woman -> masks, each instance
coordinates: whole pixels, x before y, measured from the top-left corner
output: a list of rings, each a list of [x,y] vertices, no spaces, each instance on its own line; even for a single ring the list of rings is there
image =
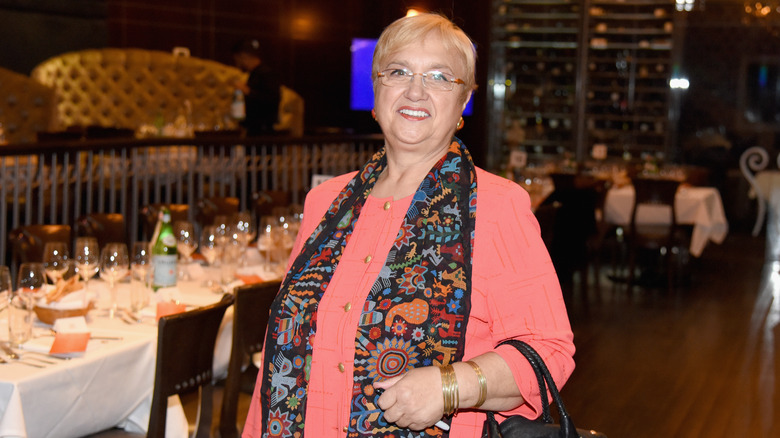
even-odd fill
[[[540,352],[560,385],[574,369],[572,335],[557,279],[530,207],[529,197],[519,186],[475,167],[465,147],[453,135],[463,125],[461,114],[475,87],[475,54],[470,39],[445,17],[425,14],[397,20],[382,33],[374,53],[375,117],[386,138],[386,145],[361,171],[334,178],[312,190],[306,201],[304,219],[287,276],[272,308],[264,356],[244,433],[246,437],[275,436],[331,437],[336,436],[429,436],[480,437],[484,409],[534,417],[540,412],[538,386],[530,366],[512,346],[494,347],[508,337],[526,340]]]

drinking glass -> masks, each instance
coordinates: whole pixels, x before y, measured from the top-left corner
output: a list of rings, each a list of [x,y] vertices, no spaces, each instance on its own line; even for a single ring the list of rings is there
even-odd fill
[[[220,252],[220,248],[218,242],[218,235],[217,227],[213,226],[205,226],[202,232],[200,243],[200,252],[204,257],[209,265],[213,266],[218,257]]]
[[[128,273],[129,267],[129,259],[127,247],[124,243],[108,243],[101,253],[100,273],[102,278],[109,283],[110,299],[108,314],[110,318],[114,317],[117,309],[116,290],[116,283]]]
[[[257,247],[264,259],[266,269],[270,269],[273,261],[273,254],[276,248],[276,240],[277,234],[276,230],[278,227],[278,218],[275,216],[262,216],[260,224],[260,231],[257,242]]]
[[[198,241],[193,223],[186,221],[176,221],[173,226],[174,228],[174,233],[177,238],[177,250],[182,256],[183,262],[189,263],[192,261],[191,256],[198,247]]]
[[[190,264],[192,260],[191,256],[198,246],[198,239],[195,232],[193,223],[186,221],[176,221],[173,225],[173,230],[177,240],[177,250],[180,255],[181,253],[182,264]],[[189,271],[186,267],[179,270],[179,275],[182,280],[190,280],[191,278]]]
[[[134,242],[131,257],[131,285],[130,308],[135,313],[147,306],[149,302],[149,279],[150,259],[149,242],[144,241]]]
[[[65,273],[68,269],[67,261],[69,257],[67,245],[65,242],[49,242],[44,245],[43,262],[45,271],[53,285],[56,284],[58,280],[62,278]]]
[[[9,301],[12,289],[12,283],[10,271],[7,266],[0,266],[0,312],[5,308]]]
[[[289,229],[293,237],[297,235],[301,222],[303,218],[303,206],[299,204],[292,204],[287,208],[289,208],[288,221],[287,221],[290,225]]]
[[[19,268],[17,280],[17,289],[32,305],[39,298],[43,297],[45,293],[44,286],[46,283],[46,275],[43,263],[22,263]]]
[[[19,290],[13,290],[12,285],[10,272],[7,266],[0,266],[0,296],[8,307],[8,318],[9,342],[12,347],[21,347],[22,344],[30,339],[32,335],[32,323],[33,319],[32,306],[32,300]]]
[[[23,343],[30,339],[32,331],[32,307],[26,298],[12,288],[12,281],[9,268],[5,266],[0,266],[0,312],[8,306],[8,318],[9,340],[12,346],[18,347]]]
[[[200,241],[200,252],[206,260],[209,266],[214,266],[215,263],[221,252],[221,249],[218,243],[218,235],[217,227],[213,226],[207,226],[203,228]],[[209,287],[213,286],[213,282],[208,274],[204,283],[204,286]]]
[[[238,242],[241,248],[239,264],[244,265],[246,261],[246,257],[242,257],[246,254],[246,251],[251,241],[253,241],[257,233],[255,225],[250,213],[246,212],[241,212],[236,215],[235,226],[235,234],[237,237]]]
[[[217,245],[221,248],[224,248],[232,237],[233,230],[234,226],[233,222],[225,215],[217,215],[214,221],[216,241]]]
[[[98,272],[100,260],[99,255],[99,249],[97,239],[93,237],[77,237],[74,249],[74,257],[78,270],[79,275],[85,282],[85,288],[88,296],[89,294],[89,280]]]

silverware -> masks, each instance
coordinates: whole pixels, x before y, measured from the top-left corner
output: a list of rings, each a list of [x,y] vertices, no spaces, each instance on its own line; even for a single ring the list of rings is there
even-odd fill
[[[38,357],[29,357],[29,355],[25,354],[23,358],[25,360],[30,360],[39,362],[51,365],[56,364],[57,362],[50,360],[45,359]]]
[[[2,343],[1,345],[0,343],[0,348],[4,351],[7,356],[12,359],[19,359],[19,355],[13,350],[12,350],[8,344],[4,343]]]
[[[55,359],[59,361],[69,360],[71,358],[69,357],[65,357],[44,353],[33,351],[26,351],[28,352],[24,352],[25,356],[32,355],[36,355],[41,356],[46,358]],[[53,363],[57,363],[55,362],[50,362]]]
[[[37,361],[48,364],[55,364],[55,362],[50,361],[34,357],[28,358],[26,353],[23,357],[16,353],[8,344],[4,343],[0,343],[0,347],[7,357],[13,361],[9,362],[0,356],[0,359],[3,359],[4,363],[8,363],[17,362],[26,365],[41,368],[45,366],[35,363],[30,363],[29,360]]]
[[[100,336],[90,336],[90,339],[93,340],[121,340],[124,338],[120,337]]]
[[[7,360],[2,357],[0,357],[0,364],[8,364],[17,363],[37,368],[45,368],[45,365],[28,362],[22,359],[16,359],[12,361]]]

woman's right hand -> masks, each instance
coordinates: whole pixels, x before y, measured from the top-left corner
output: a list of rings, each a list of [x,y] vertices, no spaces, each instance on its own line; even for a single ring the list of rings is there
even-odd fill
[[[379,397],[378,404],[383,411],[385,420],[400,427],[415,430],[423,430],[433,425],[443,417],[443,403],[441,379],[441,373],[438,367],[433,366],[412,369],[408,373],[385,380],[374,382],[373,386],[385,392]]]

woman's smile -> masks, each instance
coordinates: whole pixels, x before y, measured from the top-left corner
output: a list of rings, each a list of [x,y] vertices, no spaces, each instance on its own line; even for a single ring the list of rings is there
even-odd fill
[[[398,112],[400,114],[405,118],[409,120],[416,120],[414,121],[423,120],[428,118],[432,115],[427,110],[423,109],[416,108],[404,106],[399,109]]]

